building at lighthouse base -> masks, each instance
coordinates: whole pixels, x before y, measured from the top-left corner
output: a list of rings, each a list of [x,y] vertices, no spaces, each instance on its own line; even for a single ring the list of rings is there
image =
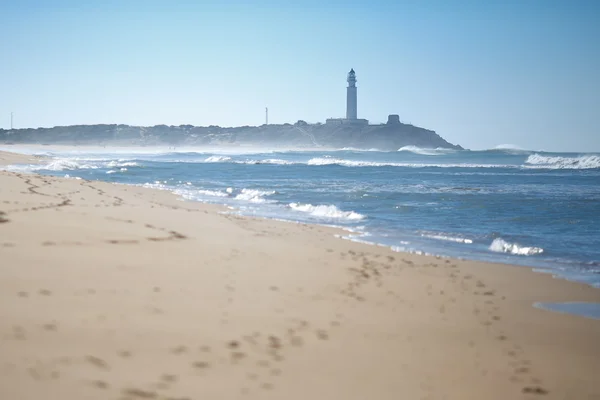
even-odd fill
[[[368,125],[369,121],[365,119],[356,119],[336,118],[328,118],[330,119],[326,119],[326,125]]]

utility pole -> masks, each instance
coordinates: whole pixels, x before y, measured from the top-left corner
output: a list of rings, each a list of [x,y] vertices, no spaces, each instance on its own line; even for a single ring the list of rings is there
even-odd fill
[[[265,125],[268,125],[268,107],[266,107],[265,110]]]
[[[11,128],[11,132],[13,129],[13,112],[11,112],[11,126],[10,124]]]

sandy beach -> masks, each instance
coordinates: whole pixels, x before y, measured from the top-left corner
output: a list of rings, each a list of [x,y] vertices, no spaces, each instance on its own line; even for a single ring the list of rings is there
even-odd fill
[[[228,215],[223,207],[183,201],[168,192],[100,182],[0,171],[0,399],[166,399],[345,399],[600,399],[600,321],[533,308],[533,302],[587,301],[600,303],[600,290],[532,271],[528,268],[400,253],[339,238],[348,233],[331,228]],[[34,157],[0,152],[0,164],[31,163]]]

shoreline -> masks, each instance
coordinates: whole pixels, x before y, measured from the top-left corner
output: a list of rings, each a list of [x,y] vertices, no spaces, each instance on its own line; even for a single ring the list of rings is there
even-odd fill
[[[430,248],[426,250],[422,248],[406,248],[392,244],[368,240],[372,236],[369,232],[340,224],[311,221],[283,217],[246,213],[238,205],[210,199],[192,200],[176,194],[181,201],[193,201],[227,208],[237,215],[254,218],[262,218],[276,221],[316,225],[331,228],[336,228],[350,233],[342,238],[359,243],[390,248],[393,252],[432,256],[438,256],[452,259],[469,260],[478,262],[525,267],[539,273],[550,274],[553,278],[566,280],[572,282],[581,283],[600,290],[600,282],[591,281],[578,277],[567,271],[561,271],[559,263],[553,263],[547,260],[537,260],[528,256],[519,256],[511,259],[501,260],[503,253],[488,254],[479,250],[468,252],[466,256],[457,255],[456,249],[445,254],[441,249]],[[42,155],[35,154],[44,149],[57,150],[65,152],[72,151],[76,153],[80,151],[90,152],[95,149],[101,151],[106,149],[100,146],[47,145],[31,144],[25,149],[20,145],[10,145],[17,147],[22,151],[36,151],[31,153],[18,153],[8,152],[12,157],[22,155],[31,155],[33,163],[38,163],[40,159],[51,160],[56,158]],[[172,189],[145,184],[141,186],[173,193]],[[600,302],[595,313],[595,318],[600,318]],[[112,184],[137,185],[117,182],[111,182]],[[573,314],[580,315],[579,310],[573,310]],[[143,149],[143,147],[132,147],[132,149]],[[70,177],[67,172],[64,177]],[[60,176],[56,172],[53,176]],[[109,180],[100,180],[105,183]],[[154,150],[158,149],[167,150],[153,147]],[[0,153],[4,152],[0,147]],[[122,151],[126,148],[118,148]],[[213,152],[206,149],[208,153]],[[189,151],[194,150],[190,147]],[[225,150],[224,154],[228,154]]]
[[[408,398],[577,398],[600,396],[600,387],[594,372],[600,370],[599,321],[537,309],[532,304],[571,301],[600,302],[600,292],[590,286],[557,278],[524,267],[395,252],[384,246],[366,244],[334,237],[342,232],[336,228],[220,213],[222,206],[180,200],[171,192],[111,183],[0,171],[0,209],[6,222],[0,225],[0,333],[4,345],[0,350],[0,397],[14,398],[99,398],[242,398],[396,398],[400,392]],[[9,157],[0,151],[0,163]]]
[[[448,255],[431,253],[415,249],[410,251],[399,249],[395,246],[363,239],[363,237],[369,237],[368,233],[355,230],[349,226],[312,222],[265,216],[244,214],[239,208],[227,204],[209,201],[191,200],[184,198],[168,189],[141,185],[133,185],[125,183],[102,181],[97,181],[111,184],[146,188],[152,190],[163,191],[172,195],[179,201],[198,203],[222,208],[218,213],[229,214],[252,219],[264,219],[277,222],[316,226],[324,228],[342,231],[345,235],[334,233],[334,237],[360,244],[385,248],[397,253],[456,260],[478,262],[500,266],[515,267],[524,267],[537,274],[546,274],[555,279],[581,284],[600,290],[600,287],[596,286],[589,282],[572,279],[558,273],[550,267],[543,265],[535,265],[524,263],[517,263],[499,262],[482,259],[457,257]],[[53,159],[42,155],[11,152],[0,150],[0,165],[8,165],[7,160],[19,164],[38,164],[43,161]],[[555,312],[559,312],[591,318],[600,319],[600,297],[598,303],[598,308],[592,316],[577,312],[577,310],[565,311],[566,308]],[[537,301],[531,305],[544,309],[551,310],[558,307],[544,307],[542,302]],[[593,304],[574,301],[565,301],[560,303],[548,303],[551,304]],[[57,145],[65,150],[74,148],[69,145]],[[65,179],[73,179],[67,173]],[[80,147],[88,151],[92,148]],[[49,175],[56,177],[61,177],[57,175]],[[38,172],[26,172],[36,174]],[[41,147],[46,145],[36,145]],[[32,158],[23,158],[23,156]]]

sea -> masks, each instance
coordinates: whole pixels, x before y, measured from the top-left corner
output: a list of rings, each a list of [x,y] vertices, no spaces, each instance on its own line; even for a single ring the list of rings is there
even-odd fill
[[[184,200],[227,205],[231,213],[299,222],[342,227],[348,231],[347,239],[386,246],[396,251],[523,265],[567,279],[588,284],[600,288],[600,153],[558,153],[524,150],[509,145],[481,151],[418,148],[407,146],[394,151],[347,149],[273,149],[253,147],[193,148],[149,147],[21,148],[17,151],[51,157],[40,165],[10,166],[15,170],[141,186],[171,191]],[[11,146],[3,150],[15,151]]]

